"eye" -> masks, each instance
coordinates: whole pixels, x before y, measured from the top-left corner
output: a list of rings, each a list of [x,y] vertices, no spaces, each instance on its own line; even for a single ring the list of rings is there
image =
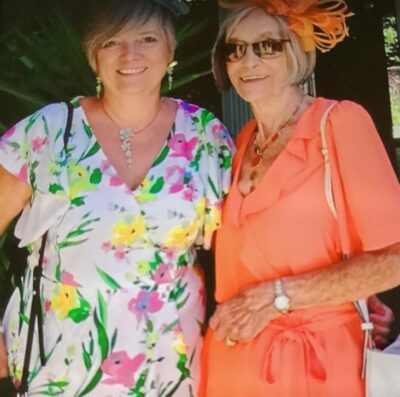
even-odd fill
[[[158,41],[156,37],[152,36],[145,36],[140,39],[141,44],[142,43],[147,44],[152,44],[157,42]]]
[[[106,48],[105,49],[114,47],[118,45],[119,43],[118,41],[114,40],[109,40],[105,42],[102,46],[102,48]]]
[[[246,48],[246,44],[238,43],[226,43],[224,46],[224,54],[227,61],[235,61],[240,59],[244,55]]]

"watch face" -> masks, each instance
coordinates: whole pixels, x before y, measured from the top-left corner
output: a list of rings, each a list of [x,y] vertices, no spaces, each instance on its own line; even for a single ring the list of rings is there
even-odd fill
[[[280,295],[276,297],[274,301],[274,305],[277,310],[281,312],[288,312],[290,307],[290,304],[289,297],[285,295]]]

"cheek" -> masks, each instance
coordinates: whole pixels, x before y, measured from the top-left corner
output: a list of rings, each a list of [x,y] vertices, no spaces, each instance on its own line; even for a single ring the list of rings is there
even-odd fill
[[[238,65],[234,63],[227,63],[226,65],[226,69],[228,77],[232,84],[235,84],[235,81],[237,81],[239,77]]]

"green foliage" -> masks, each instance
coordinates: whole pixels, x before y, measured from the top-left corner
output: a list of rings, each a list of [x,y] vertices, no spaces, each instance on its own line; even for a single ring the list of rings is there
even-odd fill
[[[385,42],[385,51],[387,56],[388,62],[389,67],[393,66],[400,65],[400,46],[399,39],[397,33],[396,26],[397,28],[395,17],[385,17],[383,25],[383,30]]]
[[[34,13],[28,23],[24,21],[17,21],[2,33],[0,44],[0,67],[2,71],[0,78],[0,103],[5,104],[12,102],[12,110],[6,106],[0,110],[0,133],[5,131],[6,127],[44,105],[50,102],[62,101],[77,95],[95,95],[95,77],[87,62],[86,58],[81,48],[79,28],[71,15],[71,7],[55,0],[54,4],[49,2],[45,13]],[[193,44],[209,27],[210,19],[206,18],[196,24],[191,20],[185,20],[183,25],[177,25],[177,39],[178,43],[177,58],[173,88],[175,90],[205,75],[210,73],[209,60],[209,48],[197,51],[193,55]],[[168,90],[168,85],[166,81],[162,84],[162,93],[166,94]],[[189,56],[185,48],[191,51]]]

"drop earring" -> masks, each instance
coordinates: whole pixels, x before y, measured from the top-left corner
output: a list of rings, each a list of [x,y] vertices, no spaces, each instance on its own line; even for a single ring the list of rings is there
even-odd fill
[[[100,77],[98,75],[96,78],[96,94],[97,98],[100,98],[100,96],[102,89],[102,81]]]
[[[170,91],[172,89],[173,81],[173,77],[174,69],[177,64],[177,61],[172,61],[168,66],[167,72],[168,76],[168,87]]]

